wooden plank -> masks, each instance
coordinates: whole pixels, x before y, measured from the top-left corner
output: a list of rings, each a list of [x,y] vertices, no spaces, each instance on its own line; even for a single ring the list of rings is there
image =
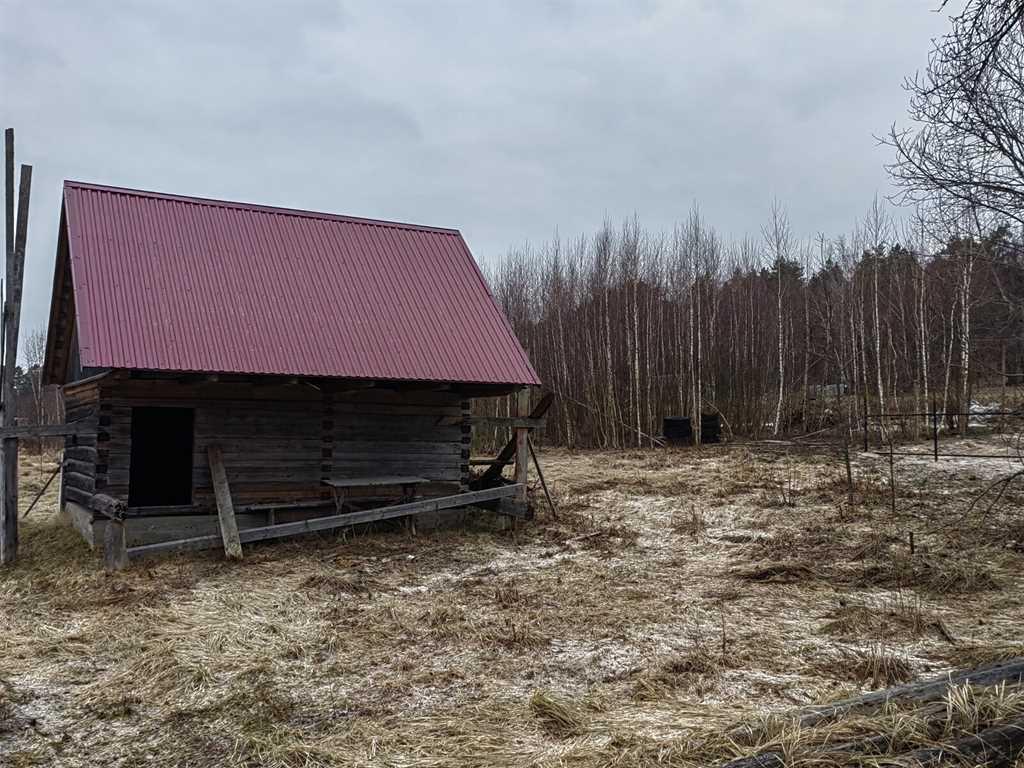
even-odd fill
[[[483,426],[539,429],[544,427],[547,419],[541,418],[524,417],[516,416],[510,417],[490,416],[470,416],[470,422],[474,425]],[[438,425],[454,425],[462,423],[462,417],[447,416],[441,419]]]
[[[231,496],[221,450],[218,445],[209,445],[208,450],[209,461],[213,481],[221,532],[225,553],[230,559],[242,559],[241,543],[232,503]]]
[[[329,478],[322,480],[323,484],[336,488],[366,487],[412,485],[422,484],[430,482],[427,478],[416,476],[375,476],[344,478]]]
[[[322,507],[334,507],[333,501],[329,499],[318,499],[307,501],[287,501],[266,503],[248,504],[240,507],[240,511],[245,512],[261,512],[276,511],[280,512],[285,511],[308,509]]]
[[[519,490],[515,484],[495,488],[411,502],[358,512],[314,518],[307,520],[243,530],[239,533],[240,539],[244,543],[291,536],[395,518],[468,506],[479,503],[514,496]],[[208,549],[217,546],[220,537],[203,536],[195,538],[129,548],[128,554],[131,559],[159,553]]]

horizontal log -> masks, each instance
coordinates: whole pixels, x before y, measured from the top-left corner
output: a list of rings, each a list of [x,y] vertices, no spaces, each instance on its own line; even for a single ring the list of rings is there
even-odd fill
[[[70,473],[75,473],[88,476],[93,476],[95,472],[95,464],[90,461],[82,461],[70,458],[65,455],[64,464],[66,471]]]
[[[91,493],[95,490],[95,478],[90,474],[85,474],[76,472],[64,471],[62,479],[62,484],[67,487],[76,488]]]
[[[85,446],[69,446],[64,449],[64,454],[65,458],[83,462],[95,463],[98,455],[95,447]]]
[[[89,503],[89,508],[107,517],[119,518],[123,517],[127,509],[127,505],[124,501],[117,499],[105,494],[94,494]]]
[[[285,537],[355,525],[468,506],[481,502],[512,496],[521,489],[517,484],[503,487],[405,503],[386,507],[341,515],[336,515],[239,531],[239,536],[242,543]],[[153,554],[213,548],[221,544],[220,536],[204,536],[195,538],[129,548],[128,555],[133,559]]]
[[[64,415],[64,421],[67,423],[83,420],[82,419],[95,417],[99,415],[99,405],[96,402],[73,405],[65,404]]]
[[[65,484],[62,484],[62,492],[65,498],[84,506],[88,507],[93,497],[93,493]]]
[[[79,435],[97,431],[95,421],[90,419],[77,422],[61,424],[39,425],[25,425],[0,428],[0,438],[17,437],[39,437]]]

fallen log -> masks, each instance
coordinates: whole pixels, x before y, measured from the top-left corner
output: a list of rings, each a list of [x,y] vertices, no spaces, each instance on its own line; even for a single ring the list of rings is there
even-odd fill
[[[1024,683],[1024,658],[1017,658],[972,669],[956,671],[940,678],[902,685],[829,704],[810,708],[799,719],[799,726],[806,728],[848,713],[880,708],[890,701],[910,700],[923,703],[943,699],[950,687],[967,683],[979,686],[988,686],[1004,682],[1010,685]]]
[[[978,733],[960,739],[947,745],[917,750],[877,762],[877,766],[913,766],[923,768],[946,765],[968,766],[985,766],[989,768],[1011,768],[1017,764],[1017,759],[1024,749],[1024,718],[1018,718],[1005,723],[985,729]]]
[[[828,758],[842,754],[855,754],[872,757],[872,764],[881,768],[936,768],[940,766],[984,766],[988,768],[1014,768],[1024,748],[1024,718],[1018,718],[983,730],[978,733],[963,737],[945,745],[925,748],[893,755],[885,755],[892,742],[891,734],[882,734],[866,738],[862,741],[810,747],[808,759],[811,763],[834,764]],[[786,768],[789,764],[780,752],[768,752],[753,757],[737,759],[726,764],[721,768]]]
[[[793,714],[794,727],[807,729],[846,715],[879,709],[890,702],[899,701],[925,704],[942,700],[951,686],[967,684],[985,687],[1000,684],[1016,685],[1024,683],[1024,659],[1018,658],[977,668],[957,671],[941,678],[902,685],[815,707]],[[952,749],[960,750],[965,757],[973,759],[972,755],[988,755],[984,760],[993,760],[995,752],[984,752],[985,744],[992,744],[1005,752],[1021,739],[1017,752],[1024,746],[1024,732],[1020,733],[1021,721],[1014,720],[1007,724],[997,726],[944,747],[938,747],[911,753],[907,762],[908,755],[892,756],[892,762],[878,765],[940,765],[951,759]],[[891,735],[881,734],[856,741],[810,747],[824,755],[843,753],[884,754],[890,747]],[[728,762],[721,768],[786,768],[786,761],[781,753],[773,751]],[[748,741],[756,732],[748,726],[740,726],[730,730],[729,735],[734,739]],[[1016,756],[1016,751],[1009,762],[992,765],[1011,765]]]
[[[866,711],[879,708],[891,701],[913,701],[924,703],[941,699],[950,687],[967,683],[980,686],[988,686],[1004,682],[1010,685],[1024,683],[1024,658],[1016,658],[976,668],[956,671],[939,678],[901,685],[822,705],[817,705],[793,714],[794,721],[802,728],[808,728],[850,713]],[[741,725],[730,730],[729,735],[733,738],[749,737],[751,732],[750,726]]]

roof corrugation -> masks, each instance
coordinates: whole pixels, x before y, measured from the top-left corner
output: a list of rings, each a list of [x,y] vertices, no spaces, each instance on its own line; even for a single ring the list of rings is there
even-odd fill
[[[490,292],[459,231],[107,187],[67,181],[64,194],[82,366],[177,371],[268,374],[502,384],[539,384],[538,377]]]

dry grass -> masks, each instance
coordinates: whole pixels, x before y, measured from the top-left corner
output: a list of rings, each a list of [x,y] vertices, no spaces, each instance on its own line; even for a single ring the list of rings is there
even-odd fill
[[[868,602],[851,603],[843,598],[829,614],[828,619],[821,627],[820,631],[837,637],[849,639],[872,639],[881,640],[893,638],[914,639],[933,634],[955,644],[955,640],[942,618],[930,610],[920,596],[899,591],[892,595]]]
[[[829,725],[831,732],[799,732],[778,713],[888,682],[935,673],[968,660],[987,660],[1020,653],[1022,554],[1005,543],[1014,519],[993,514],[958,528],[943,527],[959,504],[989,480],[984,466],[973,482],[925,484],[926,473],[947,471],[922,464],[919,481],[903,470],[906,499],[892,518],[880,466],[867,458],[857,461],[857,493],[849,495],[834,466],[814,458],[771,457],[711,448],[702,451],[548,452],[541,456],[562,512],[502,534],[483,524],[419,535],[389,532],[345,538],[322,536],[248,547],[242,564],[226,563],[216,552],[165,558],[110,577],[54,512],[53,490],[23,525],[22,558],[0,577],[0,765],[123,766],[456,766],[706,766],[773,746],[797,756],[824,739],[883,733],[896,744],[919,744],[1017,710],[1016,693],[1006,690],[1002,705],[958,698],[949,713],[899,710]],[[727,726],[758,713],[773,714],[780,725],[741,745],[726,735]],[[917,553],[907,552],[906,531],[917,531]]]
[[[914,671],[908,657],[890,651],[882,642],[863,649],[843,648],[838,662],[833,668],[838,675],[846,676],[854,682],[872,689],[886,688],[910,681],[914,676]]]
[[[545,731],[558,737],[562,737],[578,735],[584,732],[584,720],[578,706],[563,698],[554,696],[544,691],[537,690],[531,697],[529,702],[531,713],[541,724]]]

